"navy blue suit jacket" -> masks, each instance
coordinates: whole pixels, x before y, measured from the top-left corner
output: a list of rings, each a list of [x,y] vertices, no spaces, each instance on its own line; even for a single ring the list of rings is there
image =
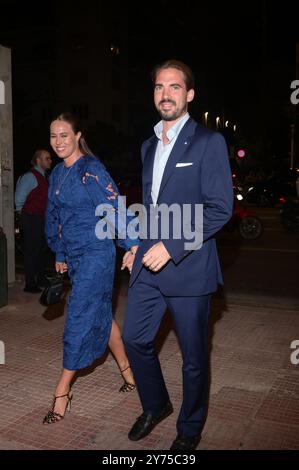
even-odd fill
[[[161,292],[167,296],[197,296],[206,294],[216,291],[219,283],[223,282],[214,236],[230,218],[232,213],[233,198],[232,179],[225,140],[222,135],[204,127],[189,118],[179,134],[166,165],[163,176],[158,197],[157,204],[177,205],[189,204],[194,208],[195,204],[203,204],[203,246],[197,250],[186,250],[184,236],[180,239],[174,239],[171,231],[169,239],[161,238],[172,259],[159,272],[154,274]],[[151,194],[154,158],[158,140],[155,135],[143,143],[141,152],[143,164],[143,203],[148,210],[152,203]],[[136,256],[131,275],[130,286],[134,283],[142,268],[142,256],[150,247],[159,241],[147,238],[142,241]],[[190,165],[183,166],[184,162]]]

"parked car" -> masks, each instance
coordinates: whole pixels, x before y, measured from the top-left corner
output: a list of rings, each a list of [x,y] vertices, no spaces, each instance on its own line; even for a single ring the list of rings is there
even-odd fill
[[[296,190],[295,183],[291,181],[279,181],[275,179],[271,179],[267,180],[261,181],[250,187],[249,188],[245,196],[246,202],[254,204],[260,206],[266,206],[270,207],[275,205],[279,203],[281,198],[291,197],[296,196]]]

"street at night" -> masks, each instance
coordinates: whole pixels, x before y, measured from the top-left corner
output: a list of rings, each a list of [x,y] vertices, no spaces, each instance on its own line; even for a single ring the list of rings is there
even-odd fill
[[[217,237],[226,286],[215,295],[210,320],[210,346],[211,354],[209,415],[198,450],[250,450],[299,449],[298,376],[298,353],[290,347],[293,341],[299,340],[298,251],[299,234],[285,231],[280,225],[279,208],[252,208],[264,223],[264,232],[258,240],[244,242],[238,233],[221,232]],[[18,283],[10,290],[8,306],[1,310],[2,337],[7,345],[6,375],[1,376],[2,390],[0,398],[2,417],[0,432],[0,447],[6,449],[131,450],[163,450],[169,447],[172,428],[175,424],[175,413],[162,423],[146,438],[139,443],[132,443],[127,438],[128,425],[138,415],[139,401],[136,392],[122,394],[117,391],[122,382],[114,360],[109,353],[92,368],[79,375],[73,388],[75,397],[73,410],[59,426],[59,432],[40,424],[47,403],[51,398],[49,391],[62,357],[61,334],[64,321],[65,302],[45,308],[38,304],[33,295],[22,293],[23,276],[19,265]],[[181,355],[170,315],[167,315],[157,341],[159,355],[167,384],[171,389],[171,397],[176,411],[181,399]],[[114,310],[117,321],[122,326],[126,304],[129,275],[118,270],[114,296]],[[8,399],[14,406],[4,406]]]
[[[280,207],[276,206],[272,208],[263,208],[251,207],[263,223],[263,233],[257,240],[246,241],[241,238],[237,230],[231,233],[225,231],[218,235],[218,246],[220,250],[222,265],[224,272],[226,290],[232,295],[241,295],[258,303],[262,302],[264,296],[266,304],[276,305],[279,301],[280,306],[287,305],[299,309],[299,284],[298,277],[299,255],[299,232],[287,231],[280,222]]]

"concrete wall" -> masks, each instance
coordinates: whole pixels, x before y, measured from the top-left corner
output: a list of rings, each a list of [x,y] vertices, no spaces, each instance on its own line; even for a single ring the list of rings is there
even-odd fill
[[[13,283],[15,280],[15,264],[14,241],[14,200],[13,177],[13,144],[12,121],[12,104],[11,81],[11,50],[0,45],[0,136],[0,226],[2,227],[7,238],[8,264],[8,283]]]

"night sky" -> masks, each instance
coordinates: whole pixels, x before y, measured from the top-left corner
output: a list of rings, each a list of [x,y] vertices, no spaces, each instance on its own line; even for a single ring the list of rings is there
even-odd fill
[[[295,78],[296,43],[299,39],[298,16],[299,2],[294,1],[274,2],[265,0],[215,2],[185,0],[184,2],[133,2],[121,2],[122,10],[118,9],[118,1],[110,3],[113,7],[109,14],[120,15],[122,21],[128,21],[128,63],[129,81],[128,92],[130,107],[129,119],[133,126],[133,145],[137,145],[152,132],[152,126],[158,118],[153,108],[150,75],[151,68],[159,61],[169,58],[177,58],[189,64],[195,73],[196,81],[196,100],[191,109],[192,114],[199,121],[205,111],[210,110],[236,123],[243,140],[253,150],[258,142],[262,142],[263,151],[285,157],[288,151],[288,131],[293,111],[289,104],[290,84]],[[53,26],[58,21],[70,21],[71,16],[60,19],[59,2],[48,0],[39,5],[29,1],[23,2],[0,0],[1,16],[0,43],[11,47],[16,57],[19,44],[27,41],[23,31],[36,25]],[[69,8],[82,8],[93,3],[87,0],[81,6],[69,1]],[[15,35],[12,45],[10,33],[21,28],[23,32],[19,37]],[[14,102],[16,108],[22,104]],[[126,7],[126,15],[122,14]]]
[[[153,64],[168,57],[178,57],[190,64],[196,73],[198,102],[201,110],[215,109],[220,113],[224,109],[230,118],[237,121],[250,135],[260,132],[261,104],[268,108],[267,119],[270,127],[282,119],[282,106],[288,103],[290,82],[295,79],[295,65],[296,43],[299,39],[298,15],[299,11],[298,2],[290,1],[277,3],[268,1],[254,0],[249,2],[215,2],[187,1],[183,2],[184,7],[175,7],[169,2],[159,2],[163,7],[153,7],[151,11],[140,7],[138,13],[139,21],[130,21],[130,31],[137,38],[131,43],[130,56],[133,64],[141,64],[149,70]]]

